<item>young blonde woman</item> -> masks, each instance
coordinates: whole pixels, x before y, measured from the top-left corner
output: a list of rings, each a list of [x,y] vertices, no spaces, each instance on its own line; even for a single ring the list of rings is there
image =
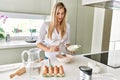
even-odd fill
[[[67,12],[66,8],[62,2],[57,2],[59,3],[56,3],[52,11],[51,17],[51,21],[49,22],[44,22],[40,29],[37,43],[37,46],[41,49],[45,51],[45,56],[52,59],[56,57],[57,53],[58,55],[60,51],[60,43],[63,43],[65,47],[68,47],[70,45],[70,41],[69,37],[70,39],[69,33],[70,35],[70,27],[68,23],[66,23],[66,16]]]

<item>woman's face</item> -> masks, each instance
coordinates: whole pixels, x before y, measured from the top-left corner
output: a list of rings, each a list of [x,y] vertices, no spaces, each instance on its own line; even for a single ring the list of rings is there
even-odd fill
[[[62,8],[58,10],[56,15],[57,19],[58,24],[59,23],[63,20],[65,15],[65,11],[64,8]]]

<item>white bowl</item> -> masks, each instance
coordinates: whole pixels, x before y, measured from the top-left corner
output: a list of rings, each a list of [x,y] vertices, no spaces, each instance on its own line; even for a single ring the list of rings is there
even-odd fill
[[[82,46],[80,45],[72,45],[66,48],[70,51],[76,51]]]
[[[56,55],[57,60],[63,63],[68,63],[72,61],[73,56],[68,54],[65,55],[67,56],[60,55]]]

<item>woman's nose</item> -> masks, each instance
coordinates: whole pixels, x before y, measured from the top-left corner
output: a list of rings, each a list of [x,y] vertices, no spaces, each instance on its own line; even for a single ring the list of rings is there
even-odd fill
[[[60,13],[59,18],[62,18],[62,15]]]

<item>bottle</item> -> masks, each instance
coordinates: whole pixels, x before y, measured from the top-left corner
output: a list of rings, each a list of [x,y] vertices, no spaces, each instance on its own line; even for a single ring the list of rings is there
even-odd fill
[[[10,34],[6,34],[6,42],[9,42],[10,40]]]
[[[92,68],[91,68],[87,66],[81,66],[79,67],[80,71],[80,80],[92,80]]]

